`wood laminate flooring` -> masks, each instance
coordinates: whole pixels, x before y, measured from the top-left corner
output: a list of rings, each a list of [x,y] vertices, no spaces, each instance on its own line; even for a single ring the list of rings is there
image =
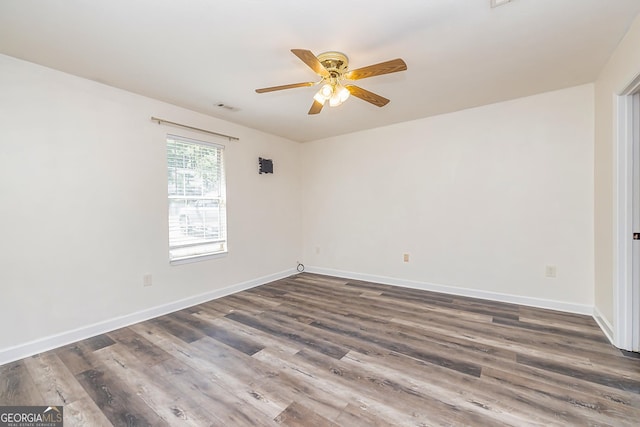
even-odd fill
[[[0,405],[64,405],[65,426],[389,426],[530,426],[640,425],[640,359],[626,356],[610,345],[591,317],[358,281],[303,273],[18,361],[0,366]]]

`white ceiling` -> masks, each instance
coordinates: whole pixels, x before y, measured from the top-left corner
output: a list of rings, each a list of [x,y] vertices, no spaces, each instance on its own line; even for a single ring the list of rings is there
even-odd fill
[[[640,10],[640,0],[516,0],[491,10],[488,0],[344,0],[340,1],[272,0],[0,0],[0,52],[46,66],[168,102],[297,141],[307,141],[434,115],[594,81],[608,58]],[[316,75],[289,51],[293,48],[309,49],[316,54],[334,49],[348,54],[352,69],[400,57],[406,61],[409,71],[359,80],[358,85],[392,100],[382,109],[353,97],[340,107],[326,108],[317,116],[306,115],[317,87],[311,87],[261,94],[254,93],[256,88],[316,80]],[[233,112],[216,106],[220,102],[238,109]]]

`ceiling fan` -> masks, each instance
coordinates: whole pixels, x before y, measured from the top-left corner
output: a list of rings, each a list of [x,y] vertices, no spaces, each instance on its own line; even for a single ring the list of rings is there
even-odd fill
[[[299,58],[317,74],[322,78],[316,82],[306,82],[256,89],[256,93],[262,93],[287,89],[313,86],[322,84],[321,89],[313,96],[314,100],[308,114],[318,114],[328,100],[330,106],[337,106],[343,103],[348,97],[352,95],[377,106],[382,107],[387,104],[390,100],[346,81],[355,80],[407,70],[407,64],[400,58],[348,71],[348,58],[345,54],[338,52],[326,52],[316,56],[311,51],[302,49],[292,49],[291,52]]]

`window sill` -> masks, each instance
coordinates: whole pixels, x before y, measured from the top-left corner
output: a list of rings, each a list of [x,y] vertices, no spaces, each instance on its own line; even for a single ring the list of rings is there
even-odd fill
[[[204,261],[226,257],[229,251],[225,251],[213,254],[200,255],[187,257],[170,260],[170,265],[178,265],[187,264]]]

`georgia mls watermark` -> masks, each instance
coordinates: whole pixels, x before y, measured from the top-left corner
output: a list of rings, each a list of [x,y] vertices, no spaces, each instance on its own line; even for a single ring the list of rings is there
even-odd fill
[[[63,427],[63,406],[0,406],[0,427]]]

